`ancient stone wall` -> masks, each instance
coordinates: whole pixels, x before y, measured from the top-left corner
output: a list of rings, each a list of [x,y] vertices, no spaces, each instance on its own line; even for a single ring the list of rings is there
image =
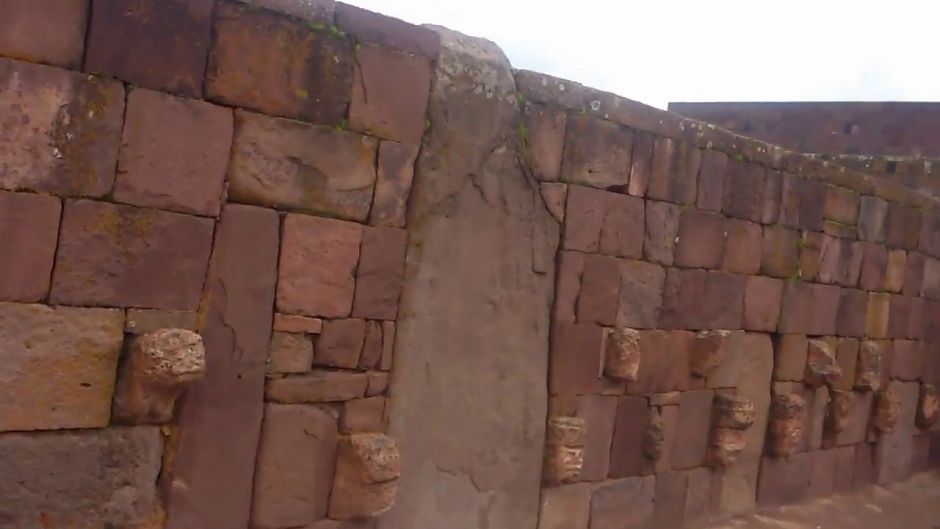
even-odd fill
[[[940,382],[940,209],[935,199],[901,185],[536,72],[514,71],[497,45],[441,28],[419,27],[329,0],[8,0],[0,5],[0,474],[0,527],[26,528],[253,529],[457,528],[536,529],[675,528],[900,479],[940,462],[935,388]]]

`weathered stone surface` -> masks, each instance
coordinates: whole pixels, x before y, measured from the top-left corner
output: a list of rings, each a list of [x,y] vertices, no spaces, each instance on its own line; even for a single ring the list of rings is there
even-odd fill
[[[589,529],[639,529],[648,526],[652,519],[654,509],[655,487],[656,478],[652,476],[633,477],[607,482],[596,489],[591,499],[590,522]]]
[[[883,433],[888,433],[892,432],[897,424],[901,410],[901,396],[898,383],[891,382],[876,393],[873,420],[873,426],[879,431]]]
[[[940,409],[940,402],[938,402],[938,396],[937,387],[932,384],[921,383],[920,388],[916,414],[916,423],[919,428],[924,429],[929,429],[936,423]]]
[[[124,90],[120,83],[79,74],[51,67],[26,63],[0,58],[0,149],[4,154],[0,164],[0,189],[37,191],[69,196],[102,196],[110,192],[114,181],[114,168],[117,157],[124,111]]]
[[[880,242],[884,240],[885,219],[887,215],[888,206],[888,202],[882,199],[866,195],[861,197],[860,202],[860,211],[858,221],[859,235],[860,239],[875,242]]]
[[[441,45],[441,38],[438,33],[426,27],[413,25],[401,20],[346,4],[338,1],[335,8],[335,22],[341,30],[359,39],[408,52],[423,55],[433,59],[438,57]]]
[[[342,371],[333,371],[315,370],[307,374],[282,378],[274,378],[267,381],[265,385],[265,400],[289,404],[345,401],[364,396],[369,378],[365,373]]]
[[[874,341],[867,340],[860,343],[859,355],[856,367],[855,388],[863,390],[877,391],[880,386],[882,365],[882,353],[878,343]]]
[[[809,490],[814,460],[813,455],[809,453],[800,453],[787,458],[766,458],[761,462],[760,482],[757,493],[757,504],[761,507],[770,507],[799,502],[806,498]]]
[[[418,153],[418,146],[388,141],[382,141],[379,145],[377,174],[373,201],[369,216],[369,224],[376,226],[404,227],[406,223],[406,213],[407,203],[413,181],[414,163]]]
[[[72,428],[100,428],[108,425],[115,374],[123,330],[123,316],[120,310],[70,308],[66,307],[52,308],[41,305],[0,303],[0,347],[4,352],[3,366],[0,370],[0,431]]]
[[[786,279],[795,278],[800,266],[800,232],[777,226],[768,226],[763,229],[762,253],[761,264],[761,273],[768,276]]]
[[[645,231],[644,227],[645,219],[644,201],[638,198],[618,193],[605,193],[604,217],[600,233],[599,248],[600,253],[617,257],[633,258],[637,259],[641,258]]]
[[[894,202],[889,202],[885,223],[885,242],[890,246],[907,250],[913,250],[917,249],[921,228],[922,214],[911,206]]]
[[[733,330],[742,329],[745,277],[723,272],[672,268],[667,271],[665,285],[663,291],[663,303],[660,320],[661,327],[669,329],[726,329]],[[689,303],[689,299],[695,299],[696,303]]]
[[[860,342],[854,338],[839,338],[835,353],[837,362],[842,374],[841,379],[832,388],[848,391],[853,388],[856,378],[856,368],[859,354]]]
[[[723,201],[725,172],[728,159],[727,155],[721,152],[712,150],[705,150],[702,157],[697,193],[696,206],[701,209],[720,213]]]
[[[830,403],[828,409],[826,425],[829,430],[836,433],[840,433],[846,430],[849,425],[849,421],[852,416],[855,400],[855,393],[851,391],[834,390],[831,392]]]
[[[86,21],[88,9],[88,0],[55,0],[39,5],[29,0],[10,0],[4,4],[4,16],[0,24],[0,55],[21,60],[51,64],[77,70],[80,65],[84,48]]]
[[[714,467],[719,468],[726,468],[732,466],[738,459],[739,455],[743,452],[746,445],[746,432],[742,430],[722,427],[718,427],[713,430],[710,440],[710,450],[708,454],[709,463]]]
[[[224,179],[228,164],[233,132],[232,110],[201,101],[182,99],[150,90],[135,89],[128,95],[126,116],[114,193],[115,200],[130,204],[208,216],[217,216],[221,206]]]
[[[691,268],[707,268],[712,269],[719,268],[722,264],[725,248],[726,227],[727,223],[726,219],[719,214],[703,211],[693,208],[683,210],[680,220],[675,261],[676,266]]]
[[[774,381],[802,381],[805,372],[808,347],[808,341],[806,336],[801,334],[782,334],[775,337],[774,348],[775,357],[774,368]]]
[[[127,424],[164,424],[172,419],[176,400],[189,384],[203,377],[206,368],[205,351],[202,338],[192,331],[180,329],[162,329],[141,336],[132,341],[129,351],[121,366],[115,390],[112,421]]]
[[[280,256],[277,289],[277,307],[279,312],[336,318],[347,317],[352,310],[355,286],[354,274],[360,255],[360,246],[363,235],[363,226],[350,222],[289,213],[284,219],[282,248]]]
[[[320,31],[301,21],[226,1],[220,3],[216,10],[213,31],[213,44],[206,69],[206,93],[208,98],[229,105],[255,109],[266,114],[290,117],[314,123],[337,125],[345,118],[353,82],[354,51],[350,40],[333,35],[328,31]]]
[[[142,0],[129,7],[123,0],[96,0],[90,16],[84,67],[87,71],[112,76],[137,85],[194,97],[201,95],[206,59],[210,43],[210,32],[214,3],[210,0]]]
[[[649,412],[649,421],[644,433],[643,456],[655,465],[662,457],[666,440],[665,435],[665,422],[658,408],[651,408]]]
[[[592,488],[590,484],[584,483],[577,483],[543,489],[541,496],[541,506],[538,523],[538,529],[588,529]]]
[[[760,224],[736,219],[729,219],[727,225],[727,232],[724,257],[722,266],[723,270],[734,273],[752,275],[758,273],[761,265],[762,251],[762,228]]]
[[[819,450],[822,445],[828,408],[830,401],[830,394],[834,391],[826,386],[815,388],[805,388],[804,393],[804,397],[807,401],[807,408],[805,432],[800,448],[812,451]]]
[[[382,328],[383,342],[382,355],[379,364],[379,369],[383,371],[390,371],[394,358],[396,331],[396,322],[386,321],[381,322]]]
[[[751,331],[757,331],[772,332],[776,330],[779,321],[784,285],[783,280],[759,276],[749,276],[746,280],[744,298],[743,329]]]
[[[879,485],[903,479],[909,476],[913,458],[913,436],[916,431],[915,426],[916,411],[919,393],[919,385],[914,382],[894,382],[899,400],[895,423],[892,431],[888,432],[882,430],[875,447],[875,480]],[[875,423],[878,422],[879,409],[883,405],[879,403],[876,407]]]
[[[550,357],[549,388],[552,394],[584,394],[597,393],[600,389],[600,374],[602,370],[604,329],[596,325],[584,323],[556,323],[552,329]]]
[[[827,448],[842,446],[864,442],[869,431],[869,424],[872,413],[873,393],[869,392],[861,393],[855,392],[853,397],[849,397],[845,392],[833,391],[832,396],[830,415],[834,413],[843,416],[840,422],[844,423],[842,430],[837,432],[830,428],[824,433],[823,446]],[[838,420],[836,417],[831,420]]]
[[[623,328],[617,328],[606,331],[604,369],[604,375],[615,380],[628,381],[636,381],[640,365],[639,333],[635,329]]]
[[[804,398],[797,394],[774,394],[771,412],[770,427],[770,452],[774,455],[780,457],[787,457],[792,455],[797,449],[804,434],[804,427],[806,420],[806,403]]]
[[[251,526],[266,529],[299,526],[317,521],[325,516],[333,478],[338,436],[336,420],[325,411],[312,406],[273,404],[265,404],[253,488],[251,515]]]
[[[52,279],[51,301],[63,304],[125,306],[170,309],[196,309],[206,272],[213,233],[212,220],[161,211],[84,200],[66,201],[64,210],[56,265]]]
[[[520,167],[513,143],[518,137],[518,112],[513,76],[506,57],[491,43],[440,29],[443,47],[434,72],[428,114],[433,125],[420,152],[409,208],[409,254],[396,329],[394,392],[389,417],[389,431],[400,443],[403,469],[395,507],[378,521],[380,529],[447,526],[457,529],[475,529],[483,518],[494,528],[536,527],[543,455],[531,447],[542,445],[546,417],[549,327],[558,226]],[[501,409],[500,414],[478,413],[481,409]],[[542,274],[534,271],[534,263],[545,263]]]
[[[653,154],[650,179],[646,194],[648,198],[680,204],[692,204],[696,202],[697,188],[697,180],[702,158],[702,151],[685,142],[678,142],[670,138],[661,137],[656,139]]]
[[[274,316],[273,330],[286,333],[311,334],[321,334],[323,326],[323,320],[319,318],[315,318],[297,315],[276,313]]]
[[[841,336],[850,336],[858,338],[864,337],[865,333],[865,322],[867,309],[868,297],[867,292],[853,289],[843,289],[841,293],[837,315],[836,328],[836,333]]]
[[[905,295],[916,296],[921,295],[922,290],[926,259],[923,254],[916,252],[907,252],[907,261],[902,290]]]
[[[907,252],[903,250],[889,250],[883,286],[884,289],[895,293],[901,292],[904,284],[907,267]]]
[[[846,188],[831,185],[827,187],[827,194],[824,207],[824,218],[841,224],[850,226],[856,224],[859,218],[859,196],[856,192]]]
[[[891,373],[893,378],[906,381],[919,380],[923,374],[925,354],[924,343],[910,340],[894,340],[892,345]]]
[[[241,2],[271,10],[305,20],[315,22],[329,22],[333,20],[334,10],[334,0],[240,0]]]
[[[586,437],[584,445],[583,463],[579,477],[580,481],[598,481],[606,479],[609,470],[610,450],[618,399],[614,396],[584,395],[577,398],[577,408],[575,415],[584,420],[586,429]]]
[[[561,181],[604,189],[611,186],[624,186],[628,184],[633,138],[633,132],[613,122],[601,120],[586,115],[570,114],[567,120],[565,146],[561,174]]]
[[[235,201],[326,215],[363,222],[368,218],[376,176],[375,159],[378,142],[373,138],[352,133],[239,110],[235,114],[235,134],[229,172],[230,183],[229,198]]]
[[[400,458],[398,445],[394,439],[386,435],[378,433],[352,434],[340,440],[337,451],[336,468],[328,512],[330,519],[345,520],[373,517],[388,511],[394,503],[400,472]]]
[[[534,177],[539,181],[554,182],[559,181],[564,145],[566,122],[566,112],[527,101],[523,109],[523,122],[526,153],[526,158]]]
[[[581,472],[584,461],[584,450],[587,434],[586,424],[584,419],[576,417],[550,417],[547,422],[542,478],[545,483],[553,485],[577,480]]]
[[[717,367],[721,364],[724,359],[728,339],[731,334],[730,331],[702,331],[696,334],[689,353],[690,369],[692,374],[701,377],[706,377]]]
[[[381,322],[375,321],[366,321],[361,354],[359,356],[358,369],[374,369],[378,367],[380,363],[384,348]]]
[[[876,338],[883,338],[887,337],[890,309],[890,295],[883,293],[870,293],[867,307],[865,323],[865,333],[867,337]]]
[[[135,527],[151,510],[161,458],[161,438],[157,427],[134,427],[68,432],[46,432],[33,434],[11,433],[0,436],[0,474],[12,478],[0,481],[0,518],[5,526],[20,529],[44,529],[50,527]]]
[[[871,243],[863,243],[863,258],[859,282],[859,287],[864,290],[883,290],[885,285],[885,281],[887,269],[888,253],[887,248],[883,245]]]
[[[284,332],[275,330],[272,334],[267,369],[267,373],[303,373],[311,370],[314,356],[313,345],[309,337],[304,334]]]
[[[599,248],[600,235],[604,220],[607,193],[589,187],[574,185],[569,185],[566,197],[566,210],[565,217],[569,220],[565,222],[562,244],[565,249],[586,252],[597,252]]]
[[[673,469],[687,469],[700,466],[704,463],[709,444],[709,431],[711,423],[711,415],[714,392],[710,390],[699,390],[683,392],[680,397],[677,437],[680,441],[673,446],[673,451],[671,460]]]
[[[343,409],[340,420],[340,431],[344,433],[377,433],[385,430],[385,416],[386,398],[378,396],[368,398],[356,399],[343,403]]]
[[[540,184],[540,192],[547,209],[558,222],[564,222],[565,214],[565,206],[567,198],[568,184],[552,182],[544,182]]]
[[[0,256],[0,300],[6,301],[33,302],[41,301],[48,294],[51,274],[58,236],[61,207],[60,201],[56,198],[32,194],[0,191],[0,236],[5,250]]]
[[[264,374],[271,329],[278,254],[279,220],[276,212],[248,206],[227,205],[223,209],[216,236],[206,285],[207,291],[200,330],[206,349],[207,374],[187,390],[179,411],[179,438],[172,467],[164,470],[168,485],[165,498],[167,511],[166,529],[187,529],[194,526],[236,527],[248,525],[254,464],[261,421]]]
[[[693,386],[689,360],[689,353],[694,337],[693,333],[686,331],[647,330],[640,332],[640,345],[641,359],[636,382],[628,384],[627,393],[631,395],[641,395],[677,391],[686,391]]]
[[[674,250],[680,222],[681,208],[674,204],[649,200],[646,203],[646,214],[644,250],[644,260],[670,267],[674,261]]]
[[[604,325],[613,325],[617,316],[621,275],[621,261],[613,257],[594,254],[585,255],[580,293],[577,300],[577,321],[582,322],[589,322]]]
[[[716,394],[714,402],[716,419],[714,424],[720,428],[727,428],[739,430],[745,430],[753,424],[755,419],[755,411],[754,404],[748,399],[732,394]]]
[[[644,459],[644,453],[647,429],[651,418],[646,398],[625,396],[618,398],[610,456],[610,477],[618,478],[638,475],[649,466]]]
[[[728,163],[725,180],[723,208],[724,213],[731,217],[758,222],[762,219],[764,203],[766,179],[766,172],[764,167],[755,163],[733,160]]]
[[[653,153],[655,145],[655,136],[649,132],[638,130],[634,134],[634,138],[633,149],[630,172],[630,179],[627,190],[629,194],[633,196],[644,197],[648,188],[652,165]]]
[[[711,496],[712,471],[707,468],[699,468],[688,471],[688,488],[686,493],[685,512],[685,520],[687,524],[691,525],[704,522],[708,514],[709,504]]]
[[[383,394],[386,390],[388,386],[388,381],[389,377],[388,373],[382,372],[369,372],[367,384],[366,396],[373,396]]]
[[[649,328],[654,328],[658,326],[663,296],[663,288],[666,274],[662,267],[642,261],[622,260],[620,264],[620,276],[619,295],[615,323],[618,327]]]
[[[430,81],[430,60],[422,56],[409,54],[369,44],[360,44],[355,51],[355,65],[349,114],[350,129],[383,138],[414,144],[420,143],[425,129],[425,119]]]
[[[654,507],[652,526],[665,528],[670,527],[684,527],[685,507],[686,502],[689,476],[689,472],[663,472],[656,475]]]
[[[833,350],[826,342],[816,339],[808,341],[806,370],[805,375],[805,380],[807,384],[816,387],[827,385],[834,387],[841,383],[843,375],[842,371],[837,361]]]
[[[820,336],[823,335],[834,335],[837,327],[839,307],[841,301],[842,289],[833,285],[814,284],[810,286],[811,296],[812,312],[807,331],[808,334]]]
[[[386,320],[394,320],[397,314],[399,296],[402,288],[407,237],[407,232],[402,229],[382,227],[370,227],[363,230],[352,312],[357,317]]]

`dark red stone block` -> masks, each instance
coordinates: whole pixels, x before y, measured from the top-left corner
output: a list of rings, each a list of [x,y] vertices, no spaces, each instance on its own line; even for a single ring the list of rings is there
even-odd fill
[[[741,276],[722,272],[693,269],[688,270],[672,268],[667,273],[663,296],[663,304],[660,321],[662,327],[668,329],[712,329],[735,330],[742,328],[745,276]]]
[[[338,28],[362,41],[366,41],[436,59],[440,50],[440,37],[438,33],[425,27],[413,25],[400,20],[354,6],[342,3],[335,3],[335,22]]]

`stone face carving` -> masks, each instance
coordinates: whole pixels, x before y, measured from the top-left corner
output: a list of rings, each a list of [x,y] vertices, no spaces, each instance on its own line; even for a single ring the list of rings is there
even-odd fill
[[[329,505],[329,517],[338,520],[360,519],[373,517],[387,511],[393,506],[400,473],[400,461],[397,441],[384,434],[374,433],[352,434],[340,440],[337,450],[336,468]]]
[[[205,353],[202,338],[194,332],[181,329],[161,329],[136,338],[131,342],[127,357],[121,366],[116,387],[112,413],[112,421],[128,424],[164,424],[172,419],[176,400],[188,384],[203,377],[206,368]]]
[[[610,378],[622,381],[636,381],[640,363],[639,340],[639,334],[637,330],[626,328],[614,328],[608,330],[606,337],[604,374]]]
[[[658,461],[662,456],[665,440],[665,427],[663,418],[658,408],[650,408],[650,419],[644,435],[644,443],[643,447],[644,453],[644,457],[652,461]]]
[[[773,398],[771,409],[771,420],[770,429],[772,454],[781,457],[792,455],[796,450],[802,437],[805,422],[806,406],[805,398],[796,394],[776,394]]]
[[[839,433],[845,430],[851,415],[855,400],[855,393],[851,391],[831,390],[830,402],[826,420],[828,429],[833,432]]]
[[[716,331],[702,331],[696,334],[695,339],[691,347],[690,354],[690,367],[692,374],[700,377],[704,377],[721,364],[724,359],[727,340],[731,333],[724,330],[718,330]]]
[[[842,379],[843,373],[837,362],[835,355],[829,346],[821,340],[808,340],[807,361],[804,380],[808,384],[815,387],[826,385],[834,388]]]
[[[711,458],[714,466],[721,467],[727,467],[735,463],[740,455],[743,451],[746,445],[747,431],[729,428],[718,428],[713,431]]]
[[[543,466],[543,480],[550,484],[557,484],[574,480],[579,476],[583,465],[584,455],[584,446],[586,442],[586,428],[584,419],[573,417],[553,417],[548,420],[546,431],[546,442]]]
[[[892,382],[888,384],[877,393],[875,405],[874,420],[874,425],[877,430],[883,433],[889,433],[893,431],[897,423],[900,414],[901,402],[901,395],[896,384]]]
[[[746,445],[746,430],[752,426],[755,420],[756,412],[753,402],[748,399],[735,395],[718,394],[714,402],[714,422],[715,426],[711,439],[711,460],[716,467],[727,467],[734,463]]]
[[[922,429],[927,429],[934,425],[937,420],[940,409],[940,402],[938,399],[937,389],[935,385],[925,383],[920,385],[920,390],[916,418],[916,424]]]
[[[873,341],[863,341],[860,346],[859,355],[857,360],[856,375],[854,385],[856,389],[863,390],[877,391],[880,387],[881,359],[881,352],[877,343]]]

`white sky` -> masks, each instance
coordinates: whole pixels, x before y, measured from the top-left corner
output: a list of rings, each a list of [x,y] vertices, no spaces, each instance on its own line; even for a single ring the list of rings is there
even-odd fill
[[[670,101],[902,100],[915,101],[940,101],[940,0],[619,0],[344,0],[361,7],[418,23],[433,23],[492,40],[501,46],[515,67],[546,72],[663,108]]]

